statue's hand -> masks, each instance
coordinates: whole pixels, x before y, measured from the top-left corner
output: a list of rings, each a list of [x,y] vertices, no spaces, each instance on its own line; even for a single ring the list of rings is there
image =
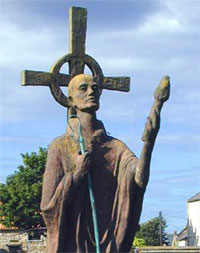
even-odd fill
[[[74,181],[78,182],[79,181],[86,175],[89,170],[91,166],[91,152],[86,152],[82,155],[78,155],[76,162],[76,167],[77,169],[75,173],[74,174]]]
[[[170,93],[170,80],[169,76],[165,76],[161,79],[160,83],[156,89],[154,95],[155,100],[157,101],[164,102],[168,100]]]
[[[147,117],[147,122],[143,133],[142,140],[145,142],[150,142],[154,145],[155,140],[160,127],[160,113],[164,102],[167,101],[170,95],[170,80],[169,76],[165,76],[161,79],[160,83],[156,89],[154,93],[154,103],[152,107],[148,119]]]

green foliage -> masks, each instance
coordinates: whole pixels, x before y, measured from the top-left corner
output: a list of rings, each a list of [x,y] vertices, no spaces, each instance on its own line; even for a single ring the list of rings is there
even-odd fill
[[[15,226],[19,228],[24,229],[35,227],[39,225],[44,226],[44,222],[40,213],[40,207],[42,184],[42,179],[46,162],[47,150],[40,147],[38,154],[34,152],[30,153],[21,154],[23,159],[23,165],[19,166],[17,171],[15,171],[13,175],[7,177],[6,184],[0,184],[0,215],[1,223],[8,227]]]
[[[160,245],[160,217],[158,216],[140,225],[140,230],[136,233],[136,237],[134,237],[138,240],[133,242],[136,243],[140,239],[145,243],[141,246],[158,246]],[[161,224],[162,230],[161,228],[162,234],[162,244],[168,244],[168,239],[165,230],[166,226],[166,221],[161,215]],[[141,245],[134,245],[136,246],[140,246]]]
[[[136,236],[135,237],[133,242],[133,246],[136,247],[140,247],[145,246],[145,242],[144,238],[140,238]]]

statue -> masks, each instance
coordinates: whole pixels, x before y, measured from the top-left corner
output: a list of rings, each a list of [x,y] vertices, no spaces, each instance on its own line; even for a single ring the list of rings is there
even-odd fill
[[[94,59],[84,53],[84,48],[83,44],[76,46],[72,43],[70,54],[60,59],[52,68],[50,73],[27,71],[23,72],[23,85],[49,85],[54,98],[61,104],[69,108],[68,113],[68,124],[66,133],[52,141],[49,147],[46,167],[44,177],[41,207],[42,212],[47,228],[47,253],[66,252],[129,252],[137,229],[141,212],[144,193],[148,182],[151,156],[155,141],[160,125],[160,114],[163,104],[169,97],[169,89],[170,85],[168,76],[164,76],[154,94],[155,100],[149,115],[142,138],[144,145],[139,160],[134,154],[123,142],[108,135],[102,122],[96,119],[96,112],[99,108],[99,101],[103,88],[128,91],[129,77],[118,78],[104,77],[100,67]],[[70,76],[58,73],[65,61],[70,63]],[[68,98],[63,94],[59,86],[68,82]],[[84,64],[88,65],[92,70],[93,76],[83,74]],[[80,18],[80,12],[84,18],[85,9],[72,9],[71,11],[77,11],[74,15]],[[71,41],[79,41],[75,37]],[[80,36],[78,32],[74,36]]]

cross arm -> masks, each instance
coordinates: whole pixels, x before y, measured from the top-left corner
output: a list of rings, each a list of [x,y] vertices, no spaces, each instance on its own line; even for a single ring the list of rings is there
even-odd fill
[[[103,85],[102,83],[103,89],[112,90],[122,91],[126,92],[130,91],[130,77],[124,76],[120,76],[122,77],[104,77],[103,80]]]
[[[52,81],[53,74],[49,72],[35,71],[29,70],[25,70],[21,72],[21,85],[24,86],[49,86]],[[103,89],[112,90],[123,91],[128,92],[130,89],[130,78],[125,76],[121,77],[104,77],[103,80],[102,87]],[[56,82],[57,82],[59,86],[63,86],[67,87],[71,77],[70,75],[64,74],[59,73],[56,77]]]
[[[29,70],[25,70],[21,72],[21,85],[24,86],[49,86],[52,81],[53,74],[49,72],[35,71]],[[62,74],[61,73],[57,75],[56,80],[59,86],[68,86],[67,84],[69,83],[70,79],[70,75]]]
[[[85,54],[85,43],[86,37],[87,17],[87,9],[78,7],[71,7],[69,13],[69,53],[77,57],[71,59],[69,62],[69,73],[73,76],[78,75],[76,74],[84,73],[84,67],[83,58]]]

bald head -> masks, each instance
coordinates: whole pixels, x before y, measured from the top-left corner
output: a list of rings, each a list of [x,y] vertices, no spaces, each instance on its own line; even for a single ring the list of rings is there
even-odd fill
[[[95,109],[96,111],[99,107],[99,99],[102,91],[99,87],[98,83],[95,82],[93,76],[88,75],[84,74],[79,74],[74,77],[69,83],[68,90],[68,96],[71,103],[74,106],[78,109],[85,108],[97,108]]]
[[[93,82],[93,77],[89,75],[84,74],[80,74],[78,75],[77,75],[70,80],[68,87],[68,95],[69,97],[73,97],[73,93],[76,87],[82,83],[89,83]]]

